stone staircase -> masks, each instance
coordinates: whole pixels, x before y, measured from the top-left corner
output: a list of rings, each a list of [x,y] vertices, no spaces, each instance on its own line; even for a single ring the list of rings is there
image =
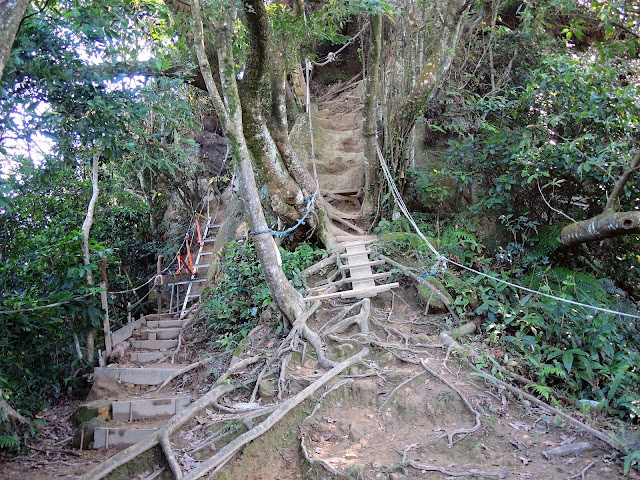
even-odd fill
[[[83,445],[98,449],[122,449],[144,439],[192,401],[191,396],[185,392],[160,393],[155,391],[156,387],[184,368],[188,364],[170,363],[170,359],[174,354],[179,342],[180,333],[187,320],[179,318],[179,313],[168,313],[147,315],[129,324],[112,334],[114,350],[121,352],[120,362],[94,369],[94,387],[90,396],[94,399],[89,405],[93,405],[100,422],[94,422],[93,428],[85,432],[93,435],[91,444],[85,440]]]

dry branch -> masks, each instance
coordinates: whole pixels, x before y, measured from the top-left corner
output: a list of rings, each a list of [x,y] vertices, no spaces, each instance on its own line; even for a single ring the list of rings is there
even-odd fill
[[[515,394],[520,396],[542,407],[552,413],[562,418],[573,425],[585,431],[603,442],[619,452],[624,452],[624,447],[604,433],[593,428],[581,422],[560,410],[549,405],[536,397],[525,392],[517,387],[502,381],[495,377],[481,370],[476,367],[472,366],[477,373],[486,379],[503,387]]]
[[[207,358],[191,364],[176,372],[167,378],[156,390],[156,392],[160,391],[160,390],[174,379],[179,376],[204,364],[210,361],[214,361],[214,357],[207,357]]]

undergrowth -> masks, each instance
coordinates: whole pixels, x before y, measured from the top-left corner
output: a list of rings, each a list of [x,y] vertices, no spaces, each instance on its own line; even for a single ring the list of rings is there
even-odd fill
[[[505,258],[506,247],[490,252],[479,240],[481,233],[474,222],[445,226],[436,238],[433,225],[419,224],[437,249],[446,256],[495,278],[496,280],[462,270],[456,272],[461,281],[454,285],[443,280],[454,300],[453,307],[462,320],[480,318],[485,341],[497,351],[504,351],[504,358],[495,359],[500,363],[509,366],[535,382],[527,388],[549,401],[570,397],[582,411],[591,408],[619,419],[622,425],[637,427],[640,413],[640,319],[578,306],[559,299],[566,299],[601,308],[634,315],[639,315],[637,306],[628,293],[610,278],[582,270],[554,266],[548,255],[549,249],[536,238],[534,229],[514,235],[513,239],[525,239],[509,258]],[[436,259],[422,240],[410,230],[407,221],[381,223],[378,229],[384,241],[382,248],[386,254],[403,258],[403,262],[426,272]],[[628,448],[626,469],[637,464],[639,446]],[[555,299],[530,293],[505,284],[501,280],[559,297]],[[487,359],[486,365],[493,363]]]
[[[254,243],[243,239],[226,244],[219,264],[223,274],[220,280],[211,289],[206,292],[203,313],[207,326],[215,335],[215,342],[230,352],[257,324],[263,311],[271,306],[272,298],[255,251]],[[283,270],[295,288],[299,288],[303,286],[300,274],[304,269],[314,264],[326,255],[326,251],[320,249],[307,243],[300,243],[291,252],[280,247]],[[279,331],[287,327],[281,323],[275,330]]]

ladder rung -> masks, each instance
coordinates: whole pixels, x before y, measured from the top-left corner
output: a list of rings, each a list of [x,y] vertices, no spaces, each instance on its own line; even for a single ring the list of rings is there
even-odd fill
[[[377,260],[375,261],[362,263],[346,265],[342,265],[338,268],[341,270],[344,270],[362,267],[373,266],[381,265],[385,263],[385,261],[383,260]]]
[[[204,282],[208,279],[204,278],[198,278],[190,280],[189,280],[173,283],[166,284],[169,285],[183,285],[191,283],[199,283]]]
[[[346,258],[359,255],[368,255],[372,253],[372,251],[370,250],[365,250],[364,252],[350,253],[343,253],[338,256],[341,258]]]
[[[207,268],[211,265],[209,264],[197,264],[199,265],[194,265],[194,269],[203,268]]]

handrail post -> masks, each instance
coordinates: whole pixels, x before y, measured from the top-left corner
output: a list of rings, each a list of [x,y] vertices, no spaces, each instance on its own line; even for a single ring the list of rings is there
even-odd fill
[[[106,274],[107,257],[102,257],[101,274],[102,278],[101,287],[101,301],[104,312],[103,327],[105,339],[105,351],[108,357],[111,354],[112,350],[111,334],[108,308],[107,289],[107,272]]]
[[[161,285],[157,284],[155,288],[156,288],[157,304],[157,313],[160,314],[162,313],[162,300],[161,295],[162,291],[161,289]],[[157,275],[162,275],[162,266],[163,256],[159,256],[157,262]]]
[[[190,244],[191,242],[189,237],[187,235],[186,239],[186,243],[188,256],[189,262],[191,269],[191,273],[193,276],[194,272],[193,267],[193,262],[191,252]]]
[[[200,227],[198,218],[198,214],[195,214],[196,227],[197,231],[198,237],[199,242],[198,243],[201,248],[204,246]]]

